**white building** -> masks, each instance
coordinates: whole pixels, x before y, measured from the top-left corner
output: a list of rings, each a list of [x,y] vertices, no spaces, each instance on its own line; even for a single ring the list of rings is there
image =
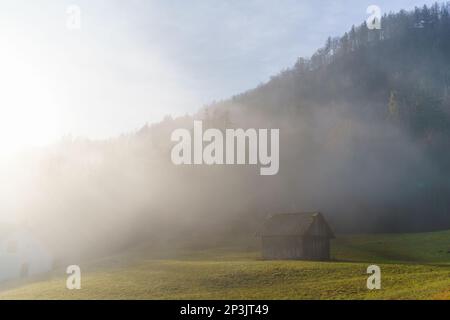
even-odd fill
[[[51,255],[45,247],[32,233],[25,229],[15,229],[0,233],[0,282],[8,280],[17,279],[44,273],[50,271],[53,265],[53,259]]]

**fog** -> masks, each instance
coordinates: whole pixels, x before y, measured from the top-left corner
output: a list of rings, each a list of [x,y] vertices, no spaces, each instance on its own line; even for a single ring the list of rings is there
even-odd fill
[[[448,167],[449,89],[447,73],[439,72],[447,63],[446,28],[435,29],[433,38],[426,28],[411,27],[423,22],[418,11],[385,16],[381,22],[386,26],[383,36],[363,25],[342,37],[331,39],[308,60],[300,59],[294,67],[284,71],[259,87],[226,100],[206,106],[195,114],[165,119],[109,139],[91,140],[69,135],[54,144],[29,149],[13,156],[3,156],[0,165],[0,220],[27,230],[45,243],[58,261],[71,261],[104,256],[136,246],[147,246],[149,251],[180,246],[210,246],[234,243],[245,245],[256,242],[256,235],[265,218],[273,213],[315,211],[322,212],[336,233],[399,232],[424,231],[450,227]],[[139,95],[132,94],[137,87],[132,81],[126,85],[97,78],[90,82],[79,76],[73,88],[96,86],[95,94],[71,100],[63,89],[60,94],[73,103],[71,111],[83,106],[83,121],[67,112],[66,116],[78,125],[97,129],[103,126],[118,128],[127,121],[127,114],[133,115],[133,123],[146,121],[145,112],[134,112],[136,105],[147,112],[165,105],[170,115],[170,103],[180,105],[197,99],[174,85],[178,70],[166,69],[165,63],[140,66],[147,56],[143,53],[124,60],[136,71],[157,69],[156,74]],[[279,173],[272,176],[260,176],[260,165],[176,165],[171,161],[172,131],[182,128],[192,130],[194,120],[202,120],[204,128],[231,129],[279,129],[280,137]],[[14,126],[26,112],[13,110],[9,124],[15,131],[6,130],[3,139],[14,146],[22,126]],[[47,125],[30,115],[29,126],[25,126],[20,140]],[[17,94],[28,88],[19,88],[3,100],[5,104],[13,103]],[[25,94],[19,105],[33,106],[32,97]],[[123,96],[107,93],[126,88],[133,89]],[[445,15],[437,15],[433,25],[445,22]],[[49,124],[59,121],[43,116]],[[157,87],[162,78],[167,85]],[[121,110],[113,117],[107,117],[116,110]],[[88,68],[89,75],[98,71]],[[116,80],[122,80],[122,74],[117,74]],[[102,108],[92,109],[97,102]],[[104,55],[96,55],[102,62]]]
[[[428,218],[419,212],[427,202],[416,197],[420,194],[413,184],[423,177],[433,175],[433,168],[418,146],[397,128],[384,121],[368,121],[351,115],[349,106],[334,106],[299,110],[293,109],[278,115],[251,109],[228,101],[203,110],[193,117],[167,118],[161,123],[145,126],[136,132],[105,141],[92,141],[67,137],[59,143],[46,148],[35,149],[2,163],[2,181],[10,181],[2,186],[2,218],[28,229],[45,242],[60,260],[71,260],[105,255],[138,245],[145,245],[152,248],[188,246],[207,246],[239,241],[253,241],[259,227],[268,215],[283,212],[321,211],[328,217],[333,228],[338,232],[376,232],[407,231],[436,228],[439,224],[439,216],[435,216],[432,224],[423,223]],[[221,128],[225,116],[230,128],[280,128],[280,171],[275,176],[261,176],[257,165],[174,165],[169,157],[174,143],[170,141],[171,131],[180,128],[192,129],[194,118],[201,120],[207,126]]]

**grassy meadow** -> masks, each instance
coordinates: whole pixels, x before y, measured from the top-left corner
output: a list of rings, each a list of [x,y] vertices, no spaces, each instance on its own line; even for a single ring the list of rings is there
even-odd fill
[[[258,248],[252,245],[245,248],[233,246],[212,249],[180,250],[158,254],[144,247],[131,250],[124,254],[82,264],[82,289],[69,291],[65,286],[66,276],[63,269],[41,278],[19,283],[6,284],[0,292],[0,299],[450,299],[450,231],[433,233],[411,234],[341,236],[332,243],[332,262],[286,261],[267,261],[261,260]],[[371,291],[366,288],[367,268],[371,264],[380,265],[382,273],[382,289]]]

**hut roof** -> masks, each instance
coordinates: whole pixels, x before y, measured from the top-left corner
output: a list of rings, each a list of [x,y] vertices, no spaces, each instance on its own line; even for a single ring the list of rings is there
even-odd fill
[[[324,218],[320,212],[311,212],[307,213],[292,213],[276,214],[267,219],[262,229],[261,236],[306,236],[314,222],[318,220],[325,225],[326,230],[327,228],[327,233],[330,238],[334,238],[334,234]]]

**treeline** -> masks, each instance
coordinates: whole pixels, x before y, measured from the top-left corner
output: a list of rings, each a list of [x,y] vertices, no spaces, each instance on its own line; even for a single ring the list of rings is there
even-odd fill
[[[381,29],[369,29],[366,22],[358,26],[352,26],[351,30],[345,33],[342,37],[328,38],[325,45],[312,55],[311,59],[299,58],[294,70],[300,73],[317,69],[329,64],[338,59],[360,49],[369,47],[393,39],[402,41],[396,45],[402,46],[407,42],[414,42],[418,45],[427,46],[431,45],[430,50],[435,45],[441,45],[444,39],[448,39],[450,35],[450,2],[441,4],[436,3],[429,8],[426,4],[421,8],[416,7],[415,10],[410,12],[403,10],[397,13],[384,14],[381,19]]]

